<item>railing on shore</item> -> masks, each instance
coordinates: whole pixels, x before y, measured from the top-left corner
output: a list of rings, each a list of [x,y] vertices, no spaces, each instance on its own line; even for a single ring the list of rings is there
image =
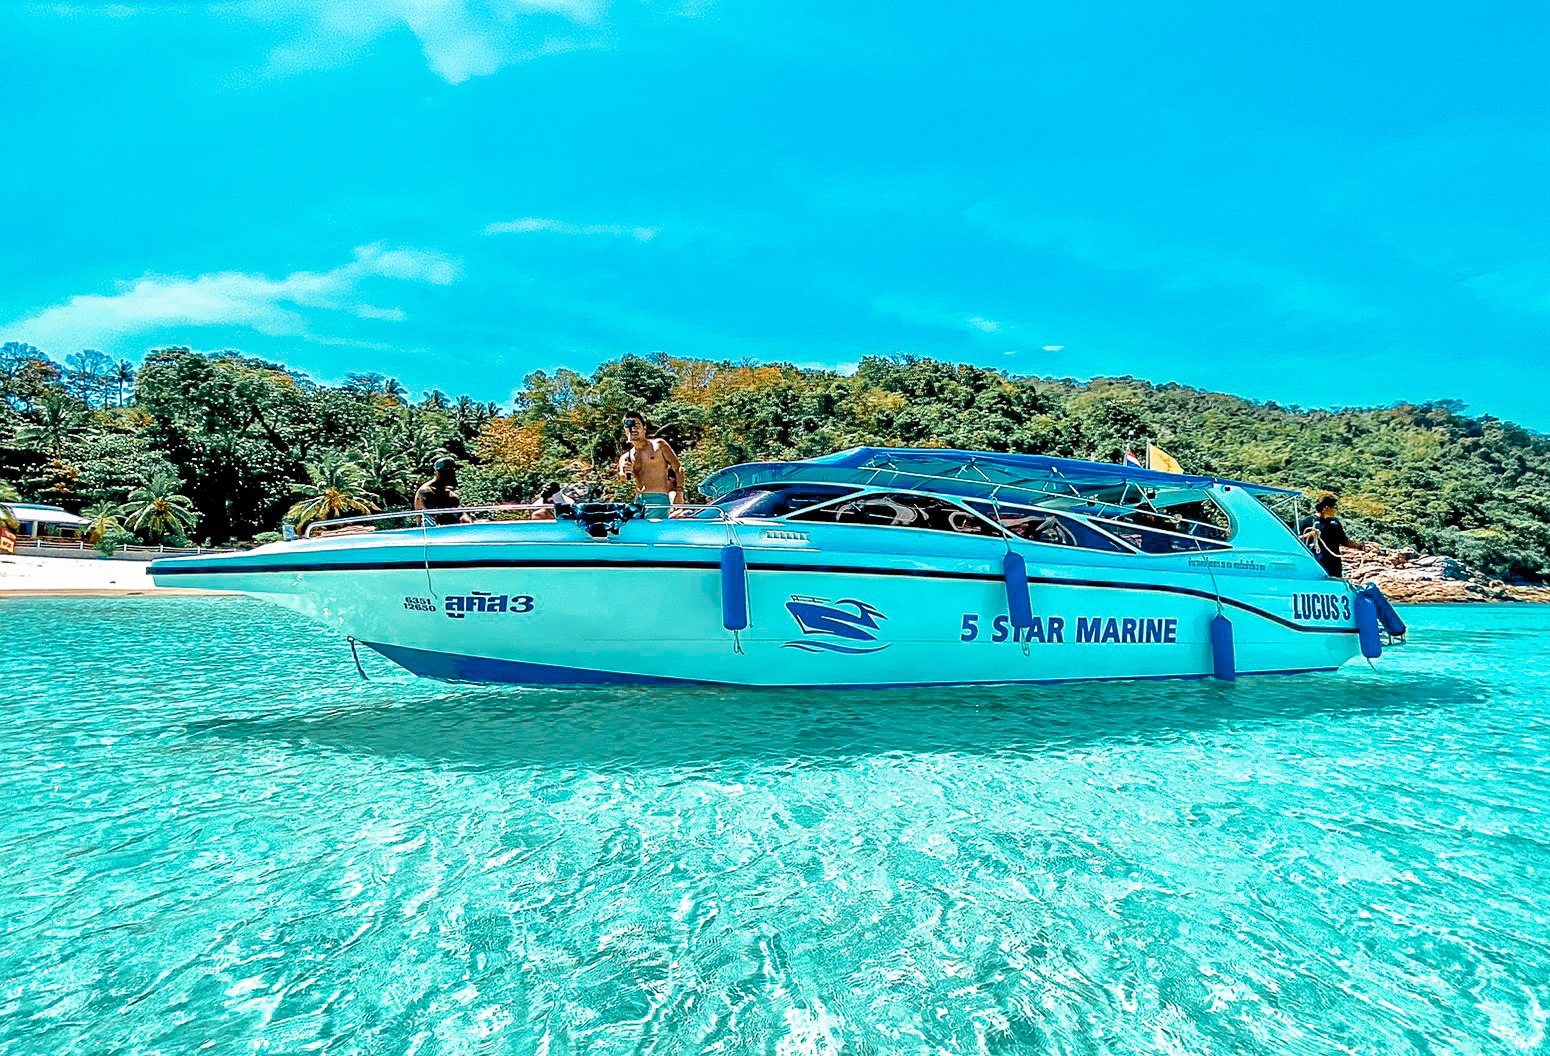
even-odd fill
[[[95,547],[82,540],[40,539],[16,539],[15,548],[18,555],[27,552],[37,556],[68,556],[95,553]],[[117,547],[114,556],[126,556],[139,554],[176,556],[229,551],[228,547],[190,547],[146,546],[130,544]]]

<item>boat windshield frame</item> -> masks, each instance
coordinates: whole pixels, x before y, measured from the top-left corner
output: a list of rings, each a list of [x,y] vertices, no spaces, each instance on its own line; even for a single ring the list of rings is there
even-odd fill
[[[805,525],[816,523],[811,514],[873,495],[883,496],[896,495],[929,499],[950,505],[991,528],[998,539],[1013,539],[1032,545],[1149,556],[1231,550],[1235,525],[1231,514],[1219,504],[1212,502],[1228,521],[1228,528],[1205,521],[1177,518],[1180,526],[1194,526],[1216,534],[1199,535],[1147,525],[1132,524],[1101,515],[1105,512],[1137,512],[1161,515],[1166,506],[1123,507],[1110,503],[1098,504],[1092,509],[1061,508],[994,497],[979,498],[946,494],[932,490],[877,485],[860,487],[846,493],[775,517],[742,517],[729,512],[730,519],[765,520]],[[1022,535],[1006,526],[1007,515],[1020,519],[1051,518],[1064,527],[1072,542],[1052,542]],[[1163,551],[1150,551],[1133,543],[1105,524],[1190,543]],[[1101,547],[1085,544],[1066,522],[1075,521],[1109,545]],[[743,490],[777,491],[784,487],[818,482],[771,482],[763,488],[755,485]],[[875,527],[935,531],[940,529],[856,522],[852,527]],[[1191,490],[1191,501],[1212,501],[1208,495]],[[980,504],[988,505],[998,516],[991,518],[975,507]]]
[[[747,463],[721,470],[704,480],[700,489],[716,503],[720,496],[753,489],[774,490],[794,484],[848,486],[869,491],[932,496],[973,512],[971,504],[1011,505],[1044,515],[1079,519],[1084,529],[1123,548],[1124,552],[1156,555],[1233,549],[1241,524],[1233,503],[1221,501],[1220,494],[1236,488],[1253,496],[1297,496],[1298,491],[1201,475],[1174,474],[1119,465],[1034,456],[931,449],[857,448],[818,458],[788,462]],[[1215,521],[1185,517],[1171,510],[1195,502],[1209,504],[1219,516]],[[822,508],[817,502],[797,513]],[[1022,537],[998,525],[1003,534]]]

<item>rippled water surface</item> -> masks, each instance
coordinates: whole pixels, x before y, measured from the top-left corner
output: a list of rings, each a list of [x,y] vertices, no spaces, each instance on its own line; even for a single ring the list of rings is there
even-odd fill
[[[1518,1052],[1550,1049],[1550,610],[1529,607],[1410,609],[1413,643],[1341,674],[1246,681],[884,693],[482,689],[415,680],[370,655],[362,683],[344,644],[246,599],[0,600],[9,639],[0,663],[0,1053],[355,1053]]]

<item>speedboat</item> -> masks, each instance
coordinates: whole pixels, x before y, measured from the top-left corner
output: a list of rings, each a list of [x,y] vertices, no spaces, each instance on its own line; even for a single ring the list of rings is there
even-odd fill
[[[802,461],[746,463],[718,471],[700,485],[709,505],[684,507],[591,503],[382,514],[314,524],[303,537],[238,553],[157,560],[149,571],[158,585],[241,592],[295,610],[419,675],[454,681],[535,684],[706,684],[799,687],[871,687],[1216,677],[1334,670],[1357,655],[1379,655],[1385,630],[1398,636],[1404,628],[1380,594],[1326,575],[1295,532],[1299,492],[1217,478],[1050,457],[946,450],[863,447]]]

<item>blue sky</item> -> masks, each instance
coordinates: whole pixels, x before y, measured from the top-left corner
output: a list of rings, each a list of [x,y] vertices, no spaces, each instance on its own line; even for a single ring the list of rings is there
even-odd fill
[[[0,132],[11,148],[0,172],[0,340],[26,340],[59,357],[89,346],[132,359],[161,344],[243,349],[333,380],[360,369],[504,403],[528,370],[591,366],[630,352],[849,367],[864,355],[907,352],[1056,377],[1133,374],[1314,407],[1459,397],[1473,409],[1550,431],[1550,20],[1540,4],[1099,4],[741,3],[730,0],[226,0],[220,3],[0,4]]]

